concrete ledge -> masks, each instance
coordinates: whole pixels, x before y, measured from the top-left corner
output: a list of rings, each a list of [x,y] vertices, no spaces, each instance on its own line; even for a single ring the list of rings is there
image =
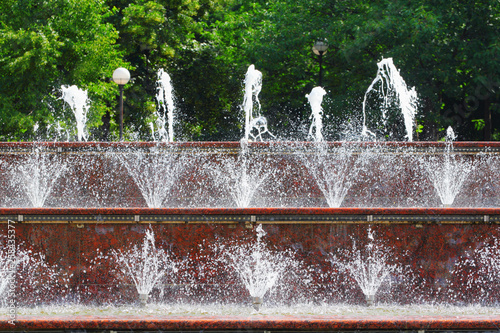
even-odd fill
[[[60,152],[85,151],[99,152],[112,151],[121,151],[131,149],[146,149],[154,147],[184,150],[197,149],[239,150],[241,146],[240,142],[177,142],[171,143],[149,142],[0,142],[0,153],[5,153],[26,152],[35,148],[39,148],[45,151]],[[421,152],[428,151],[432,149],[442,149],[447,146],[445,142],[437,142],[425,141],[423,142],[324,142],[329,147],[338,147],[343,145],[347,145],[353,147],[365,148],[374,147],[384,148],[389,150],[397,148],[411,148],[416,152]],[[493,152],[500,153],[500,142],[463,142],[453,142],[454,151],[462,153]],[[252,149],[285,149],[288,147],[296,147],[311,148],[318,145],[313,142],[308,142],[284,141],[282,142],[250,142],[248,146]]]
[[[104,329],[123,330],[157,330],[180,331],[221,330],[272,330],[305,331],[356,330],[473,330],[497,330],[500,326],[500,316],[470,316],[382,316],[376,317],[336,316],[256,316],[240,317],[218,316],[177,317],[133,316],[102,316],[28,317],[18,318],[14,326],[5,319],[0,320],[0,330],[6,331],[39,330],[66,330],[71,329],[100,330]]]

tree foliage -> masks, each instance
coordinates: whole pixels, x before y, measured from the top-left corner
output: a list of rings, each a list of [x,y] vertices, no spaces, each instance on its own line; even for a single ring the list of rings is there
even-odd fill
[[[59,89],[61,85],[77,85],[89,91],[92,103],[89,127],[98,127],[102,122],[103,114],[113,111],[110,107],[114,98],[113,87],[107,78],[111,77],[112,70],[123,63],[116,45],[118,34],[115,28],[104,20],[111,10],[101,1],[97,0],[80,1],[76,0],[24,0],[20,1],[8,0],[2,2],[0,10],[0,114],[2,125],[2,138],[7,139],[26,139],[34,136],[33,127],[37,122],[42,129],[56,118],[63,117]]]

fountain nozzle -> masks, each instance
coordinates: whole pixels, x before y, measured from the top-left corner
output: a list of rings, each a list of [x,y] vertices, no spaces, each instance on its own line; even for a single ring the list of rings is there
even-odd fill
[[[263,302],[262,298],[260,297],[252,297],[252,303],[253,307],[256,311],[260,311],[259,310]]]
[[[146,305],[148,298],[148,294],[144,294],[140,293],[139,295],[139,299],[142,307],[146,306]]]
[[[365,295],[365,299],[366,299],[367,306],[373,306],[375,299],[375,295]]]

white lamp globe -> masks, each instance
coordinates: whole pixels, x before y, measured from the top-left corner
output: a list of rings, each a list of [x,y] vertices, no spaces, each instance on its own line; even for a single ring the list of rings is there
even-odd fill
[[[115,70],[112,77],[113,81],[119,85],[123,85],[127,84],[130,79],[130,73],[126,68],[120,67]]]
[[[321,55],[325,54],[327,49],[328,49],[328,44],[326,41],[320,40],[318,40],[314,43],[313,48],[313,52],[317,55]]]

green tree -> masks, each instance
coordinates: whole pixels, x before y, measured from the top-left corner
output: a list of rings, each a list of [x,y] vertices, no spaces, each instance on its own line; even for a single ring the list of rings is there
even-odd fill
[[[155,99],[157,88],[157,72],[161,67],[171,76],[176,97],[176,117],[180,120],[176,122],[175,135],[177,139],[199,139],[206,136],[201,129],[203,125],[195,122],[201,117],[193,115],[193,110],[199,110],[203,113],[207,109],[221,105],[213,105],[214,100],[207,88],[206,84],[200,84],[200,75],[212,76],[213,72],[216,59],[208,56],[212,49],[205,30],[206,26],[205,20],[210,13],[220,6],[221,1],[197,0],[178,0],[174,1],[158,0],[153,1],[135,0],[131,2],[110,0],[108,5],[118,9],[109,19],[120,32],[119,42],[127,60],[134,69],[131,71],[132,81],[125,95],[125,122],[136,134],[137,139],[151,139],[149,123],[154,120],[153,114],[157,107]],[[194,82],[188,82],[186,77],[193,77]],[[204,105],[203,109],[194,106]]]
[[[328,93],[324,103],[327,124],[333,127],[329,139],[339,138],[339,124],[347,118],[355,119],[360,117],[362,97],[376,73],[376,63],[383,58],[392,57],[409,86],[415,86],[420,97],[419,126],[424,129],[419,139],[440,139],[439,130],[453,124],[463,138],[481,139],[471,120],[484,118],[487,124],[489,115],[493,114],[492,123],[498,128],[500,121],[498,116],[499,46],[500,3],[494,0],[472,1],[435,1],[423,0],[411,2],[405,1],[324,1],[319,3],[306,0],[283,0],[268,3],[254,21],[242,20],[253,24],[247,30],[252,32],[251,43],[245,42],[240,43],[242,54],[264,74],[264,86],[261,94],[264,111],[275,126],[285,128],[294,121],[307,126],[309,110],[303,97],[316,83],[318,68],[317,59],[310,50],[315,38],[327,38],[330,46],[324,58],[324,75],[323,84]]]
[[[92,103],[88,127],[94,130],[101,125],[103,116],[107,113],[113,113],[116,88],[108,81],[113,69],[123,64],[120,53],[115,44],[118,34],[112,25],[104,22],[105,17],[110,14],[107,7],[99,0],[5,0],[0,6],[0,120],[2,124],[1,138],[5,140],[24,139],[33,137],[33,127],[37,122],[42,130],[56,118],[60,117],[63,109],[59,89],[61,85],[76,85],[83,89],[87,89]]]

